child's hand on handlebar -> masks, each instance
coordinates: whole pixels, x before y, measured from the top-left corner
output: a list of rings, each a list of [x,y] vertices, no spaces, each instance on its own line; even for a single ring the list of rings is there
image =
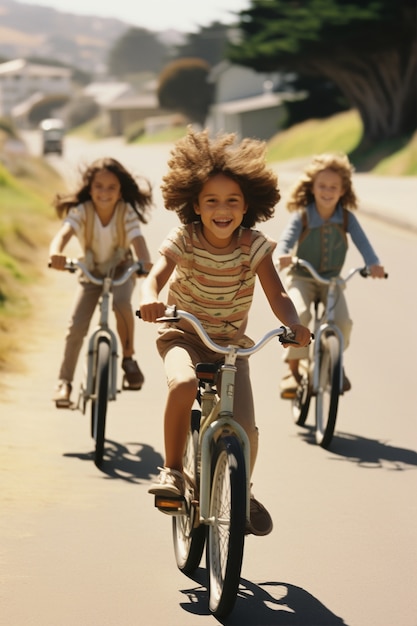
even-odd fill
[[[49,267],[50,267],[57,270],[65,270],[65,268],[67,257],[64,255],[56,254],[54,254],[50,256],[49,261]]]
[[[279,257],[278,258],[276,264],[278,268],[278,270],[282,270],[290,266],[293,262],[293,257],[290,255],[283,255]]]
[[[369,275],[373,278],[385,278],[388,276],[387,275],[383,266],[376,264],[369,266]]]
[[[294,324],[289,326],[294,335],[294,340],[298,345],[300,347],[304,347],[309,345],[311,341],[311,334],[310,330],[306,327],[300,324]],[[293,343],[289,344],[283,342],[283,347],[288,347],[291,345],[295,347]]]
[[[158,318],[165,316],[166,304],[162,302],[158,301],[154,301],[146,303],[142,302],[140,305],[140,316],[143,321],[148,322],[156,322]]]

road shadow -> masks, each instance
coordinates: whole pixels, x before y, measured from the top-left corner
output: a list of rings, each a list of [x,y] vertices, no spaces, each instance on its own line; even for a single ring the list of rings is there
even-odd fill
[[[412,449],[404,448],[392,445],[388,441],[372,439],[344,432],[337,431],[334,436],[330,445],[327,451],[343,459],[351,462],[365,468],[373,469],[377,468],[386,469],[397,471],[404,471],[417,467],[417,451]],[[299,435],[307,444],[316,445],[315,441],[314,426],[303,426],[299,431]]]
[[[300,587],[285,582],[267,581],[255,584],[245,579],[241,579],[235,606],[229,616],[216,622],[228,626],[347,626],[346,622],[340,617],[335,614],[315,597]],[[187,596],[188,601],[179,604],[186,612],[198,615],[209,615],[208,602],[208,594],[206,586],[206,571],[200,567],[191,578],[200,585],[196,587],[181,589],[181,593]]]
[[[132,483],[140,483],[143,481],[149,481],[151,477],[158,474],[158,467],[163,465],[163,456],[152,447],[146,444],[134,442],[123,444],[110,440],[106,439],[105,444],[103,461],[101,467],[97,469],[103,473],[106,478],[117,479]],[[62,456],[69,458],[76,458],[83,461],[88,461],[94,464],[94,449],[90,452],[86,453],[68,452]]]

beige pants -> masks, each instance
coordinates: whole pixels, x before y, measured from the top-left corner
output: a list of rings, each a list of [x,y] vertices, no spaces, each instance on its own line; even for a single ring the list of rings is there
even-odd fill
[[[312,307],[314,302],[318,297],[322,302],[326,302],[328,287],[320,284],[313,280],[313,279],[289,275],[286,284],[286,289],[289,296],[293,302],[299,316],[302,325],[309,326],[312,319]],[[343,290],[339,288],[336,297],[336,302],[334,310],[334,321],[341,331],[343,336],[345,350],[349,345],[352,326],[352,321],[350,318],[346,301]],[[286,352],[285,357],[285,361],[296,359],[302,359],[307,358],[309,348],[296,348],[290,347]]]

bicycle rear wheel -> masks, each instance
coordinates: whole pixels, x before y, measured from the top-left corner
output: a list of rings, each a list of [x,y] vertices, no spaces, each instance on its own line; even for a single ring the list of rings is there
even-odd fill
[[[226,436],[219,439],[215,445],[212,458],[212,482],[210,506],[210,523],[208,527],[206,552],[207,568],[209,575],[209,609],[217,617],[223,617],[229,614],[235,603],[239,585],[243,555],[246,521],[246,470],[243,452],[240,444],[235,436]]]
[[[204,548],[206,530],[204,525],[200,525],[197,518],[199,508],[194,504],[198,499],[198,460],[197,456],[201,411],[193,410],[191,414],[191,422],[186,444],[183,460],[184,473],[187,477],[185,491],[186,513],[172,516],[172,527],[175,556],[178,568],[186,574],[193,572],[199,566]]]
[[[97,361],[94,391],[94,397],[92,401],[91,412],[92,435],[95,441],[95,463],[98,467],[101,466],[103,459],[105,435],[106,418],[108,397],[109,377],[110,347],[109,343],[106,339],[102,338],[98,341],[97,352]]]
[[[340,389],[341,366],[340,347],[336,336],[329,335],[322,338],[320,349],[319,374],[319,387],[317,391],[316,402],[316,430],[315,435],[316,443],[325,449],[329,446],[333,436],[336,422]]]

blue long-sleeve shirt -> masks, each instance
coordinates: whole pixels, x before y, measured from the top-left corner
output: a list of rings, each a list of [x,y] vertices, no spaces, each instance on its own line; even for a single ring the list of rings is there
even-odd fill
[[[350,211],[348,211],[348,218],[346,226],[346,231],[350,236],[352,241],[362,256],[365,264],[368,266],[381,263],[365,233],[355,215]],[[302,209],[294,213],[290,221],[280,237],[276,250],[277,256],[289,254],[297,243],[303,231],[303,226]],[[328,223],[343,225],[344,222],[342,205],[339,203],[329,220],[323,220],[316,207],[315,203],[312,203],[306,207],[308,229],[320,228],[324,226]]]

